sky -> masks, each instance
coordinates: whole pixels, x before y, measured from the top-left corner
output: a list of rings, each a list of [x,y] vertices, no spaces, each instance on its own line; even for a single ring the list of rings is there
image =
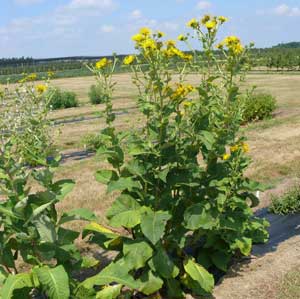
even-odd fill
[[[176,38],[177,34],[189,32],[185,22],[194,17],[198,18],[207,13],[214,15],[224,15],[230,19],[219,34],[221,38],[227,35],[238,35],[244,43],[255,42],[256,47],[263,47],[275,45],[281,42],[300,41],[300,0],[271,0],[201,0],[63,0],[0,0],[0,57],[30,57],[39,58],[86,55],[100,56],[114,53],[123,54],[133,53],[134,47],[130,37],[141,28],[145,26],[158,30],[164,31],[169,38]]]

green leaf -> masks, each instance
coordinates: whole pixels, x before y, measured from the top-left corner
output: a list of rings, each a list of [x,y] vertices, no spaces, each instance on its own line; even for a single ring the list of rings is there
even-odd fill
[[[1,289],[0,298],[3,299],[9,299],[13,298],[14,292],[15,291],[20,289],[29,288],[34,288],[35,286],[33,281],[33,277],[32,273],[20,273],[22,274],[13,275],[9,275],[4,284],[3,288]]]
[[[104,289],[97,293],[96,298],[97,299],[113,299],[117,298],[120,294],[122,287],[122,285],[118,284],[119,285],[109,286],[104,287]]]
[[[182,289],[179,281],[175,279],[171,278],[172,279],[167,279],[166,283],[167,285],[167,291],[168,297],[166,298],[185,298],[185,296]]]
[[[53,223],[47,215],[41,214],[40,213],[33,221],[33,222],[40,235],[41,241],[46,242],[54,243],[57,239],[57,236],[54,224]]]
[[[97,223],[93,222],[92,222],[86,226],[85,227],[82,234],[84,239],[88,234],[95,232],[93,233],[98,233],[104,235],[109,238],[112,239],[114,239],[120,237],[120,235],[115,233],[109,229]]]
[[[154,245],[159,241],[164,234],[165,228],[167,222],[171,217],[171,216],[168,212],[162,211],[152,212],[154,211],[149,211],[144,215],[142,215],[141,224],[141,229],[143,233],[151,242]]]
[[[140,279],[138,280],[141,285],[139,288],[139,291],[146,295],[150,295],[156,292],[161,289],[163,285],[163,281],[160,277],[156,276],[153,272],[149,270],[148,272],[144,273]]]
[[[144,241],[140,241],[137,240],[133,241],[126,241],[123,246],[124,261],[129,270],[135,269],[136,270],[143,267],[146,263],[152,256],[153,252],[152,248]]]
[[[149,263],[150,265],[154,267],[155,271],[156,272],[161,276],[165,278],[174,278],[179,274],[179,270],[178,268],[173,262],[166,252],[164,248],[160,246],[157,250],[157,251],[155,255]]]
[[[46,293],[51,299],[69,299],[70,295],[69,282],[69,278],[67,273],[62,265],[61,265],[54,268],[50,268],[47,266],[42,267],[34,270],[38,278],[43,289]]]
[[[218,252],[215,252],[210,256],[212,261],[216,267],[217,266],[220,269],[225,272],[227,271],[228,264],[230,260],[231,256],[231,254],[227,254],[227,253],[220,251],[216,251]]]
[[[4,268],[0,266],[0,287],[1,287],[6,279],[8,274],[7,273],[4,269]]]
[[[19,217],[16,215],[17,214],[13,212],[11,208],[2,207],[4,206],[0,204],[0,214],[4,214],[6,216],[17,219],[23,219]]]
[[[139,224],[141,220],[140,213],[139,208],[140,210],[140,206],[135,199],[128,195],[120,195],[115,201],[112,205],[107,214],[107,218],[111,220],[110,221],[109,224],[114,227],[123,227],[130,228],[134,227]]]
[[[214,285],[214,279],[213,275],[208,272],[205,268],[198,264],[190,258],[184,261],[184,268],[187,273],[191,278],[194,281],[204,290],[209,293],[211,293],[213,289]]]
[[[200,135],[199,136],[200,139],[205,146],[207,150],[212,150],[214,142],[215,142],[215,139],[213,133],[206,131],[201,131]]]
[[[190,206],[184,213],[185,227],[191,230],[195,230],[200,228],[205,229],[211,229],[215,226],[216,222],[216,221],[211,215],[209,209],[210,205],[208,204],[205,205],[201,203],[200,203]]]
[[[52,190],[56,195],[56,199],[59,201],[65,198],[66,195],[70,193],[73,189],[75,185],[75,182],[71,180],[61,180],[54,183],[51,188]]]
[[[79,237],[80,233],[76,231],[71,230],[63,228],[64,227],[59,227],[57,234],[58,238],[58,243],[61,244],[71,244]]]
[[[127,190],[131,192],[134,189],[140,189],[142,188],[140,182],[134,180],[130,177],[128,177],[124,178],[122,177],[118,179],[120,180],[115,181],[111,181],[108,185],[108,193],[110,193],[117,190],[118,191],[122,191]]]
[[[84,208],[78,208],[80,209],[75,209],[65,213],[61,216],[59,223],[60,225],[65,223],[68,222],[76,220],[92,221],[96,221],[97,219],[97,218],[93,212],[88,209]]]
[[[99,286],[108,284],[112,283],[116,283],[127,286],[128,287],[132,289],[136,289],[138,285],[137,283],[129,273],[128,275],[128,268],[127,270],[124,264],[116,263],[111,263],[98,274],[87,279],[79,285],[85,288],[90,289],[94,287],[95,286]]]
[[[243,255],[247,256],[251,253],[252,245],[252,240],[250,238],[244,237],[239,238],[235,239],[233,244],[231,244],[230,248],[233,249],[239,249],[240,251]]]
[[[118,178],[118,176],[116,172],[112,170],[111,170],[103,169],[105,170],[100,170],[96,172],[95,177],[97,181],[103,184],[107,184],[111,181],[116,181]]]

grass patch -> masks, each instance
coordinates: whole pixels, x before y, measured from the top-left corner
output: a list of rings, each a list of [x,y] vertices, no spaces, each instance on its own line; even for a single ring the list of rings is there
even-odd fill
[[[300,186],[296,185],[291,188],[285,193],[281,196],[273,196],[271,199],[272,202],[269,209],[272,213],[283,215],[287,214],[291,214],[300,213]]]
[[[300,266],[298,266],[287,273],[284,277],[281,283],[278,298],[281,299],[295,299],[300,298]]]

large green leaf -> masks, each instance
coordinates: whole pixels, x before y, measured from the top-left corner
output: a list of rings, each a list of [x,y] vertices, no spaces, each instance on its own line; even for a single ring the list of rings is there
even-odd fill
[[[59,201],[65,198],[66,195],[72,191],[75,185],[75,182],[71,180],[62,180],[55,182],[52,186],[52,190],[56,195],[56,199]]]
[[[123,262],[123,264],[117,263],[111,263],[98,274],[87,279],[80,284],[85,288],[90,289],[94,287],[95,286],[100,286],[115,283],[121,284],[133,289],[137,288],[138,284],[137,283],[129,273],[128,275],[128,270],[125,265]]]
[[[123,227],[130,228],[134,227],[139,224],[141,220],[140,213],[139,208],[140,210],[140,206],[138,203],[135,199],[128,195],[120,195],[115,201],[112,205],[107,214],[108,219],[110,219],[110,225],[114,227]]]
[[[52,299],[69,299],[70,293],[69,282],[69,278],[67,273],[62,265],[60,265],[55,268],[51,268],[47,266],[42,267],[34,270],[40,282],[41,286],[48,296]]]
[[[112,170],[103,169],[96,172],[95,177],[97,181],[103,184],[107,184],[111,181],[116,181],[118,178],[118,176],[116,172]]]
[[[22,274],[13,275],[9,275],[4,284],[4,285],[1,290],[0,294],[1,294],[0,298],[3,299],[8,299],[13,298],[14,292],[15,291],[20,289],[29,288],[34,288],[35,286],[33,279],[33,274],[31,273],[20,273]]]
[[[75,209],[70,211],[63,214],[59,222],[59,224],[64,224],[64,223],[76,220],[95,221],[97,220],[97,218],[93,212],[88,209],[84,208],[78,208],[80,209]]]
[[[125,242],[123,247],[124,261],[129,270],[142,268],[146,263],[152,256],[153,252],[152,248],[144,241],[134,240],[136,241],[127,241]]]
[[[195,262],[193,259],[189,258],[184,261],[184,268],[187,273],[191,278],[193,281],[197,282],[202,289],[209,293],[211,293],[213,289],[214,285],[214,279],[213,275],[208,272],[205,268]]]
[[[105,227],[95,222],[92,222],[86,226],[85,227],[82,234],[83,234],[83,238],[89,234],[92,233],[98,233],[104,235],[109,238],[112,239],[114,239],[120,237],[120,235]]]
[[[215,226],[216,222],[214,218],[211,215],[209,209],[208,204],[205,205],[201,203],[199,203],[191,206],[186,210],[184,214],[185,226],[188,229],[194,230],[202,228],[203,229],[211,229]]]
[[[156,275],[151,271],[149,270],[148,272],[144,273],[140,279],[138,280],[141,285],[139,288],[139,291],[146,295],[150,295],[156,292],[161,289],[163,285],[163,281],[160,277]]]
[[[120,191],[127,190],[131,192],[132,191],[135,189],[141,189],[141,185],[139,181],[132,180],[134,179],[130,177],[122,177],[118,179],[120,180],[115,181],[111,181],[108,185],[108,193],[110,193],[117,190],[118,191]]]
[[[41,239],[41,241],[46,242],[54,243],[57,239],[57,235],[56,233],[55,226],[51,220],[47,215],[41,214],[40,213],[33,221],[33,222],[36,228],[37,229]]]
[[[150,267],[161,276],[165,278],[174,278],[179,274],[179,270],[178,268],[173,262],[166,252],[163,247],[158,247],[157,251],[155,255],[149,263]]]
[[[143,233],[151,242],[154,245],[160,240],[164,233],[166,224],[167,222],[171,217],[171,216],[168,212],[162,211],[153,212],[154,211],[149,211],[148,210],[146,214],[142,216],[141,223],[141,229]]]
[[[243,255],[247,256],[251,253],[252,245],[252,240],[250,238],[244,237],[240,237],[242,238],[236,238],[233,243],[230,247],[232,248],[230,249],[239,249],[240,251]]]
[[[227,267],[231,257],[231,254],[227,254],[226,252],[218,251],[216,252],[215,252],[210,256],[212,261],[216,267],[217,266],[220,269],[225,272],[227,271]]]
[[[7,277],[7,274],[3,267],[0,266],[0,287],[2,286]]]
[[[113,299],[117,298],[120,294],[122,287],[122,285],[118,284],[117,285],[109,286],[104,287],[104,289],[97,293],[96,298],[97,299]]]

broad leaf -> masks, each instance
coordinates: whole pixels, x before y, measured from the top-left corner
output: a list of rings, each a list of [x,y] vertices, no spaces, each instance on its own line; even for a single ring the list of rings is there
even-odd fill
[[[103,169],[105,170],[100,170],[96,172],[95,177],[97,181],[103,184],[107,184],[111,181],[116,181],[118,178],[118,176],[116,172],[112,170],[111,170]]]
[[[51,299],[69,299],[70,295],[69,282],[69,278],[63,266],[60,265],[55,268],[50,268],[47,266],[42,267],[34,270],[38,278],[43,289],[46,293]]]
[[[41,241],[46,242],[54,243],[57,239],[57,236],[54,224],[53,223],[47,215],[41,214],[40,213],[33,221],[33,222],[36,228],[37,229],[41,239]]]
[[[63,214],[59,222],[59,224],[64,224],[64,223],[76,220],[93,221],[97,220],[97,218],[94,213],[89,210],[90,209],[82,208],[78,208],[80,209],[75,209],[70,211]]]
[[[149,270],[148,272],[144,273],[140,279],[138,280],[141,285],[139,288],[139,291],[146,295],[150,295],[156,292],[161,289],[163,285],[163,281],[160,277],[156,275],[151,271]]]
[[[141,185],[140,182],[134,180],[130,177],[128,177],[124,178],[122,177],[118,179],[120,180],[115,181],[111,181],[108,185],[108,193],[110,193],[117,190],[118,191],[120,191],[127,190],[131,192],[132,191],[135,189],[141,189]]]
[[[101,291],[97,293],[96,298],[97,299],[113,299],[117,298],[120,294],[122,287],[122,285],[118,284],[113,286],[108,286],[104,287]]]
[[[3,286],[1,290],[1,294],[0,298],[3,299],[9,299],[13,298],[14,292],[15,291],[20,289],[29,288],[33,288],[35,287],[32,273],[20,273],[22,274],[13,275],[9,275]]]
[[[56,196],[56,199],[60,201],[60,200],[64,199],[66,195],[70,193],[73,189],[75,185],[75,182],[71,180],[62,180],[55,182],[52,187],[52,191],[55,192]]]
[[[143,267],[146,263],[152,256],[153,251],[151,247],[144,241],[140,241],[137,240],[133,241],[129,241],[125,242],[123,247],[124,261],[129,270],[135,269],[136,270]]]
[[[198,264],[190,258],[184,261],[184,268],[187,273],[191,278],[194,281],[199,284],[200,287],[204,290],[209,293],[211,293],[214,286],[214,279],[213,275],[208,272],[205,268]]]
[[[202,228],[203,229],[212,229],[215,225],[215,220],[211,215],[208,207],[202,203],[198,203],[191,206],[186,210],[184,214],[185,226],[188,229],[194,230]]]

